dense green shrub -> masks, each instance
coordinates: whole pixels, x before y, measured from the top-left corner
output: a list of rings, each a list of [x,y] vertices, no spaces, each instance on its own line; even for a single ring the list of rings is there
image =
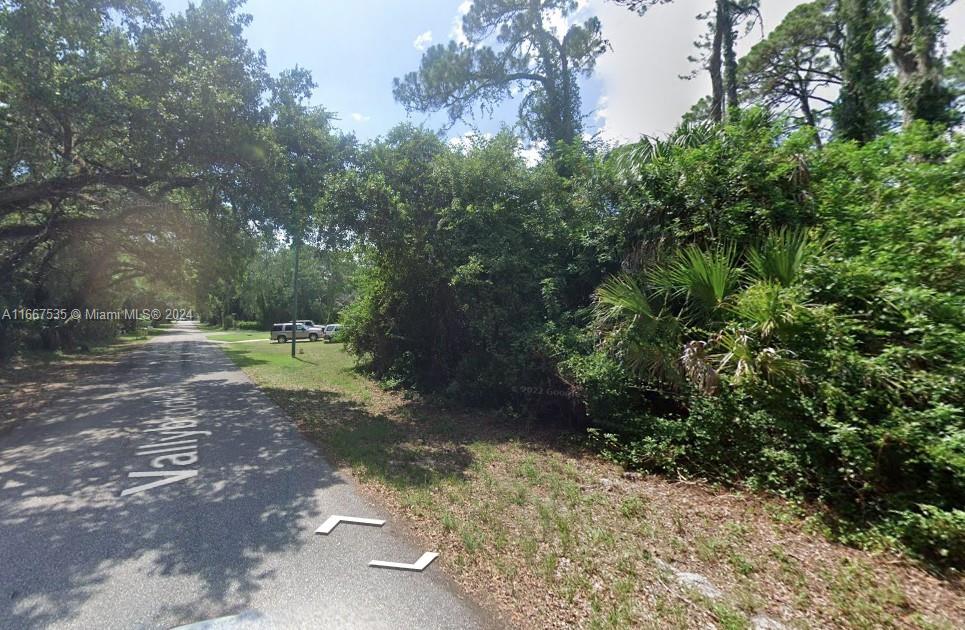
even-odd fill
[[[617,148],[606,162],[601,184],[610,194],[610,201],[619,208],[607,232],[619,241],[618,256],[629,256],[631,262],[640,263],[639,255],[660,246],[671,246],[679,242],[706,243],[724,241],[742,246],[751,244],[763,233],[776,226],[808,224],[814,220],[813,198],[808,194],[809,174],[806,156],[812,152],[812,131],[806,129],[784,139],[780,125],[770,123],[760,110],[744,112],[738,124],[723,128],[716,126],[684,126],[665,141],[644,141],[645,152],[628,147]]]
[[[820,150],[796,148],[795,158],[806,175],[797,194],[809,209],[791,221],[812,224],[810,256],[797,257],[795,232],[782,231],[720,265],[734,265],[736,284],[710,272],[713,252],[729,243],[740,248],[754,242],[736,229],[714,230],[734,239],[708,238],[704,230],[692,230],[693,241],[704,244],[689,254],[668,256],[655,249],[636,261],[636,280],[609,279],[597,292],[601,310],[596,327],[604,347],[636,380],[636,388],[662,386],[664,399],[676,403],[677,411],[655,413],[653,404],[638,406],[632,419],[618,415],[624,430],[593,433],[605,452],[629,465],[741,483],[822,501],[846,526],[867,526],[933,560],[959,566],[965,563],[965,530],[961,514],[965,498],[965,278],[965,187],[962,137],[918,126],[865,145],[835,142]],[[664,172],[691,167],[698,152],[707,160],[709,148],[676,148],[638,167],[640,182],[652,182]],[[716,197],[705,189],[704,200],[736,223],[752,224],[744,203],[727,191]],[[656,187],[629,213],[651,214],[654,208],[679,207],[673,188]],[[710,145],[729,145],[728,136],[747,137],[746,123],[723,129]],[[649,235],[680,242],[688,233],[679,220],[672,227]],[[662,356],[664,372],[643,368],[657,363]],[[596,384],[607,382],[601,376],[585,371]],[[676,388],[666,371],[682,376]],[[765,253],[784,252],[785,263]],[[785,273],[795,260],[800,263],[794,274]]]
[[[562,389],[542,334],[549,318],[571,306],[570,282],[583,282],[587,288],[577,300],[587,301],[592,285],[602,274],[585,268],[567,269],[577,248],[574,233],[589,223],[575,203],[561,203],[573,192],[550,164],[534,169],[526,168],[514,138],[506,133],[463,150],[444,144],[435,134],[402,126],[368,150],[357,170],[331,181],[326,207],[340,214],[338,221],[364,238],[362,270],[357,279],[358,299],[343,312],[346,342],[376,376],[400,385],[434,391],[474,404],[501,404],[507,400],[533,397],[532,391]]]
[[[423,131],[402,126],[361,153],[357,167],[329,180],[323,209],[333,226],[358,235],[356,299],[342,314],[348,346],[372,373],[388,384],[437,392],[472,404],[514,405],[555,418],[577,418],[592,424],[591,435],[603,452],[629,466],[738,484],[822,503],[843,539],[893,540],[936,562],[961,565],[964,542],[961,511],[965,503],[965,303],[963,299],[963,157],[961,137],[918,126],[862,146],[837,141],[818,149],[807,129],[787,137],[759,112],[747,111],[734,125],[685,127],[669,139],[617,150],[600,161],[578,150],[561,154],[567,168],[525,166],[509,134],[460,150]]]

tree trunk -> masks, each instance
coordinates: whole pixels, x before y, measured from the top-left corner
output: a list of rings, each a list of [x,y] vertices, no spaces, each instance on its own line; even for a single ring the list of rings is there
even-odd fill
[[[708,69],[711,77],[712,99],[710,113],[711,119],[716,122],[722,121],[724,109],[724,96],[723,81],[721,73],[721,54],[724,27],[723,23],[726,16],[726,11],[724,7],[726,0],[717,0],[715,14],[715,25],[711,51],[708,61]]]
[[[725,0],[718,5],[725,10],[723,20],[718,20],[718,25],[723,27],[722,44],[724,78],[726,98],[726,114],[729,119],[736,119],[738,115],[737,66],[735,46],[734,19],[734,11],[731,3]]]
[[[907,126],[914,118],[914,95],[908,93],[914,89],[914,80],[918,70],[916,57],[913,52],[913,30],[911,15],[913,8],[914,0],[892,0],[892,13],[895,34],[893,43],[891,47],[892,57],[896,67],[899,87],[899,99],[903,112],[903,124]]]
[[[892,0],[892,15],[894,26],[894,39],[891,47],[892,57],[896,67],[898,82],[898,96],[903,112],[903,123],[905,127],[917,119],[933,122],[949,122],[953,94],[942,84],[935,57],[938,38],[942,30],[942,22],[931,0]]]
[[[868,142],[880,132],[882,125],[881,105],[886,95],[879,76],[885,63],[884,55],[878,44],[878,36],[880,19],[879,6],[875,0],[840,0],[837,10],[837,18],[844,26],[844,40],[842,46],[842,63],[841,67],[842,83],[840,93],[832,111],[836,134],[844,139]]]
[[[803,80],[798,94],[802,115],[806,125],[810,126],[815,129],[815,139],[817,147],[821,149],[822,143],[819,132],[817,128],[816,121],[813,111],[810,106],[806,85],[805,86]]]

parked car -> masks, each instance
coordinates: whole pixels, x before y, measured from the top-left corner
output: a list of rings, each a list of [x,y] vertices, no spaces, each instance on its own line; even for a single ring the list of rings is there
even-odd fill
[[[309,327],[301,323],[296,323],[296,328],[295,335],[292,334],[292,323],[277,323],[272,326],[270,335],[270,339],[280,343],[287,343],[291,338],[304,339],[311,341],[318,341],[323,335],[323,330],[318,327]]]
[[[333,341],[337,339],[340,334],[341,324],[330,324],[325,326],[323,330],[323,339],[326,341]]]

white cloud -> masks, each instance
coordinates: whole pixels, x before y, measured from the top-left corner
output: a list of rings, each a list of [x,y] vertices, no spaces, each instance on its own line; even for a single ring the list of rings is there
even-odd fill
[[[591,0],[577,0],[575,9],[565,16],[562,10],[557,9],[549,11],[547,17],[543,20],[558,37],[563,37],[569,29],[571,25],[582,20],[582,14],[589,6]]]
[[[546,143],[543,141],[535,141],[525,148],[521,147],[518,152],[525,162],[527,166],[532,167],[537,165],[542,159],[543,152],[546,147]]]
[[[471,8],[472,4],[472,0],[464,0],[458,7],[457,14],[453,19],[452,28],[450,32],[450,37],[458,43],[464,45],[468,45],[468,40],[463,30],[462,23],[463,16],[467,14]]]
[[[486,132],[480,134],[474,131],[468,131],[462,134],[448,138],[447,142],[451,147],[464,152],[469,150],[477,143],[482,140],[490,140],[494,137],[494,133]]]
[[[356,122],[364,123],[370,120],[370,117],[358,112],[351,113],[351,118]]]
[[[704,71],[688,82],[679,78],[692,70],[693,66],[686,58],[694,53],[693,44],[705,28],[705,24],[695,19],[695,13],[712,8],[712,0],[701,0],[697,3],[674,3],[653,7],[642,17],[604,0],[591,0],[591,11],[600,18],[604,35],[611,43],[612,49],[599,58],[596,75],[603,83],[603,96],[597,104],[596,118],[603,138],[612,142],[636,141],[642,134],[659,135],[669,133],[695,102],[710,91],[709,79]],[[773,29],[790,9],[803,0],[772,0],[764,13],[766,31]],[[739,54],[743,54],[760,39],[760,29],[742,38],[738,47]]]
[[[427,49],[431,43],[433,38],[431,30],[428,30],[423,33],[417,36],[413,42],[413,46],[419,51],[423,51]]]

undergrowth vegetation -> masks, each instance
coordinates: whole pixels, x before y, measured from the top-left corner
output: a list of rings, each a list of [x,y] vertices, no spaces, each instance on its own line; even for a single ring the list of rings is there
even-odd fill
[[[509,134],[459,150],[420,130],[403,127],[369,149],[357,170],[331,179],[327,204],[347,210],[338,221],[364,238],[359,297],[344,314],[348,344],[371,372],[391,385],[436,392],[455,399],[585,425],[602,452],[627,466],[744,485],[816,502],[827,508],[829,531],[854,543],[904,547],[937,564],[959,566],[965,558],[965,436],[962,413],[965,346],[962,291],[963,161],[960,136],[921,124],[862,145],[838,140],[818,149],[810,128],[787,135],[762,112],[749,109],[733,124],[685,124],[670,138],[592,154],[576,151],[530,169],[523,163]]]

